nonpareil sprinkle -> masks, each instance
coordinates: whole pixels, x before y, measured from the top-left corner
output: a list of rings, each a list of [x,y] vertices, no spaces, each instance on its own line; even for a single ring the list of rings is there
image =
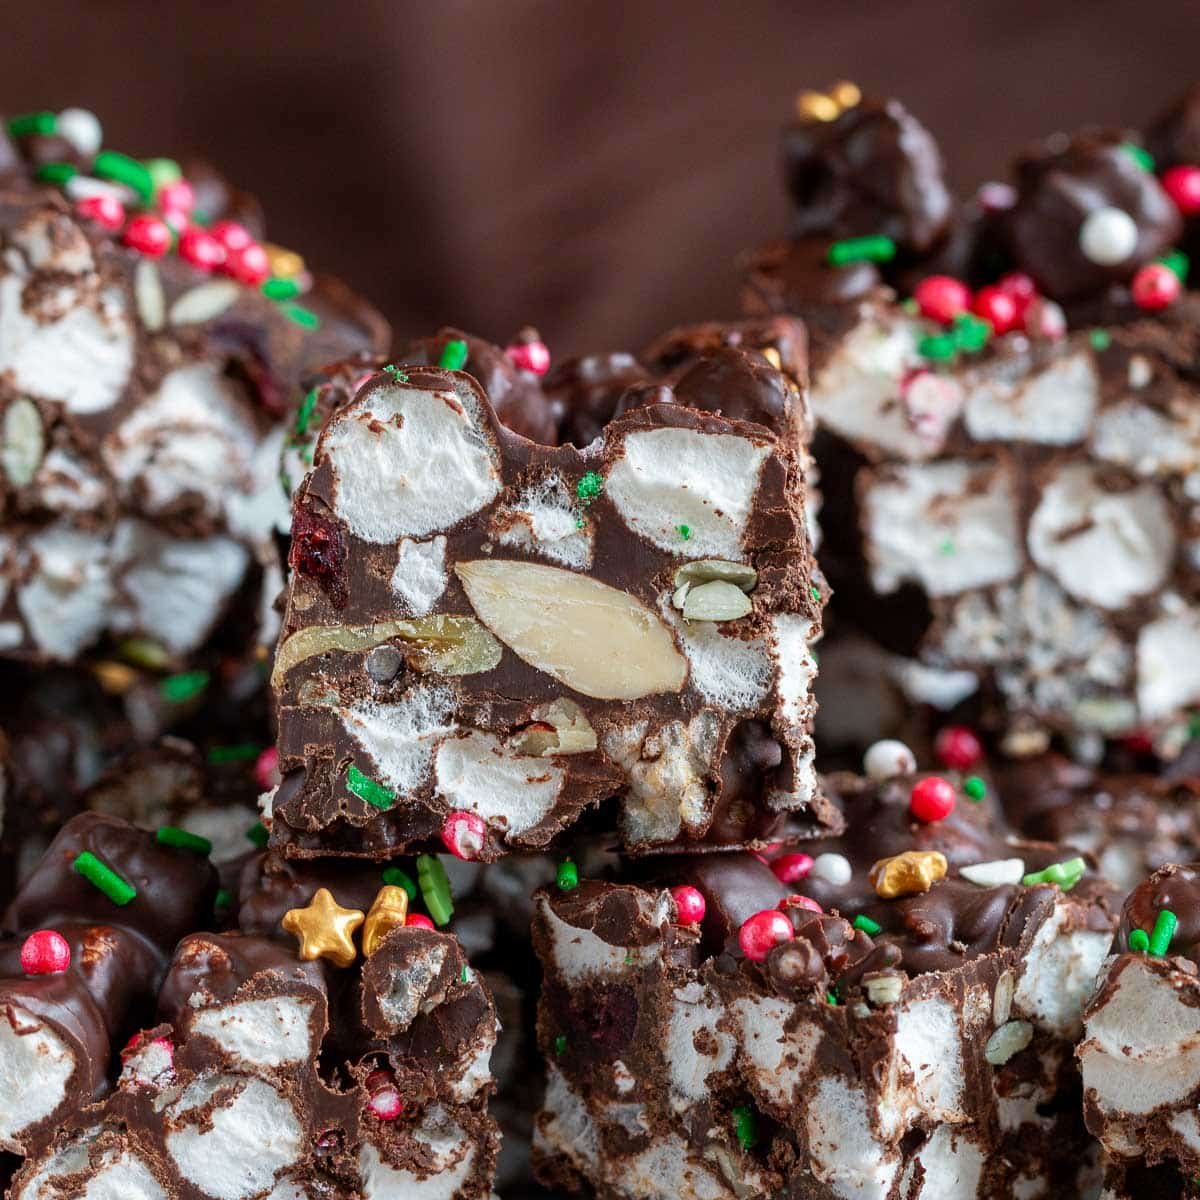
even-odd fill
[[[976,774],[966,777],[963,783],[963,790],[968,799],[978,803],[987,796],[987,787],[985,781]]]
[[[578,499],[586,504],[597,498],[602,493],[604,482],[603,477],[597,472],[589,471],[580,478],[576,485],[576,495]]]

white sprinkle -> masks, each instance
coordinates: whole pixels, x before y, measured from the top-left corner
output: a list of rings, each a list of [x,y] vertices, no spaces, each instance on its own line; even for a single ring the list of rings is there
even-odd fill
[[[994,887],[1019,883],[1026,873],[1024,860],[1017,858],[980,863],[960,868],[960,875],[972,883],[982,887]]]
[[[123,204],[128,204],[136,198],[132,190],[124,186],[82,175],[75,175],[65,183],[64,190],[68,198],[78,200],[95,197],[105,197],[113,199]]]
[[[1129,214],[1115,207],[1102,207],[1089,214],[1080,227],[1079,242],[1081,251],[1087,259],[1101,266],[1114,266],[1127,260],[1137,247],[1138,237],[1137,225]]]
[[[852,875],[852,869],[850,863],[843,855],[834,853],[824,853],[817,856],[810,871],[812,876],[836,886],[844,886],[850,882]]]
[[[915,771],[917,765],[915,756],[908,746],[898,740],[886,739],[872,744],[866,751],[863,761],[864,769],[869,778],[876,781],[881,781],[900,775],[907,775]]]
[[[71,107],[61,111],[57,116],[56,131],[64,139],[83,157],[93,157],[100,149],[103,143],[103,132],[101,124],[95,114],[88,110],[76,107]]]

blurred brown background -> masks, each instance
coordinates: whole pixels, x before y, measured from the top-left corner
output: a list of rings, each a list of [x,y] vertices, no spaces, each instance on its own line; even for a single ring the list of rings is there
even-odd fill
[[[944,143],[954,178],[965,187],[998,173],[1021,140],[1088,121],[1139,125],[1199,75],[1199,0],[1023,0],[802,2],[675,0],[597,3],[592,0],[210,0],[206,3],[135,0],[45,0],[6,6],[0,65],[5,112],[83,104],[102,117],[108,146],[144,155],[203,152],[266,203],[272,239],[300,248],[313,265],[340,273],[380,304],[400,331],[419,332],[447,322],[502,340],[527,321],[538,325],[556,353],[637,344],[670,323],[733,311],[736,251],[783,227],[774,138],[797,90],[849,76],[871,91],[900,95]]]

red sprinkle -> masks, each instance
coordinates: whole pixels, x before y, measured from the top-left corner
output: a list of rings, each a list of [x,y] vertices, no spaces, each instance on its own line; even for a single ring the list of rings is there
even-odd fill
[[[411,913],[407,915],[405,925],[425,929],[435,929],[436,927],[433,921],[427,915],[416,913]]]
[[[799,894],[792,894],[780,901],[779,909],[784,910],[792,908],[797,908],[820,914],[824,911],[817,902],[806,896]]]
[[[939,821],[946,817],[954,810],[956,803],[956,794],[952,785],[946,780],[938,776],[930,776],[920,780],[913,786],[910,796],[910,811],[917,820],[927,823]]]
[[[133,217],[126,226],[122,239],[124,244],[148,257],[160,258],[169,250],[173,235],[167,223],[160,218],[149,214],[140,214]]]
[[[814,864],[814,859],[809,855],[802,853],[789,853],[778,858],[771,864],[771,869],[779,880],[786,885],[790,885],[808,876]]]
[[[278,748],[270,745],[259,754],[254,767],[254,776],[256,784],[261,791],[268,791],[282,782],[278,767]]]
[[[706,911],[706,902],[701,892],[693,886],[683,885],[671,889],[671,894],[674,900],[679,923],[683,925],[690,925],[699,924],[704,918]]]
[[[939,760],[945,767],[957,770],[968,770],[983,759],[983,748],[976,734],[969,727],[958,725],[950,725],[940,729],[935,740],[935,752]]]
[[[922,280],[914,289],[914,297],[923,316],[948,325],[955,316],[968,310],[971,303],[971,294],[969,288],[959,280],[947,275],[933,275]]]
[[[1125,736],[1122,740],[1122,744],[1133,754],[1149,756],[1155,753],[1154,743],[1150,734],[1143,730],[1139,730]]]
[[[1017,300],[1008,292],[997,286],[989,286],[981,289],[976,294],[973,306],[973,311],[992,325],[993,332],[997,335],[1002,335],[1020,327],[1020,312]]]
[[[254,237],[244,226],[237,222],[229,220],[221,220],[212,224],[209,231],[221,244],[229,252],[240,251],[254,243]]]
[[[1160,183],[1182,214],[1186,216],[1192,216],[1200,213],[1200,166],[1186,164],[1173,167],[1164,172],[1160,178]]]
[[[157,205],[163,213],[186,219],[191,214],[195,201],[194,191],[191,184],[181,179],[162,187],[157,194]]]
[[[1067,334],[1067,321],[1063,309],[1056,302],[1039,297],[1030,302],[1024,310],[1022,319],[1025,332],[1032,337],[1050,341],[1057,341]]]
[[[123,205],[116,197],[109,195],[95,195],[82,198],[76,203],[76,211],[82,217],[96,222],[105,228],[114,231],[122,227],[125,222],[125,210]]]
[[[1010,272],[999,279],[996,285],[1000,290],[1008,295],[1016,302],[1019,316],[1023,316],[1026,309],[1037,296],[1037,285],[1031,276],[1023,272]]]
[[[43,975],[63,973],[70,967],[71,955],[69,944],[61,934],[54,930],[44,929],[30,934],[21,946],[20,955],[21,968],[26,975]]]
[[[745,957],[753,961],[763,961],[775,946],[794,937],[794,929],[789,918],[777,909],[759,911],[747,919],[739,929],[738,937],[739,945]]]
[[[238,281],[248,286],[258,286],[270,276],[270,263],[266,251],[258,243],[252,243],[239,249],[231,249],[226,245],[227,254],[224,268],[226,273]]]
[[[514,342],[507,347],[505,353],[518,369],[529,371],[539,376],[545,375],[550,365],[550,352],[542,341]]]
[[[1131,291],[1134,302],[1141,309],[1148,311],[1158,311],[1166,308],[1177,299],[1181,291],[1181,285],[1178,276],[1166,266],[1160,263],[1150,263],[1140,268],[1134,277],[1131,286]]]
[[[182,233],[179,240],[178,248],[179,256],[191,265],[204,270],[214,270],[223,265],[226,257],[226,250],[216,238],[206,230],[198,226],[191,226]]]
[[[381,1069],[370,1072],[365,1082],[368,1093],[368,1108],[380,1121],[391,1121],[396,1119],[403,1113],[404,1105],[390,1071]]]
[[[464,861],[471,861],[477,858],[484,846],[486,838],[486,826],[483,820],[475,813],[467,811],[454,811],[446,816],[441,832],[441,839],[451,854]]]

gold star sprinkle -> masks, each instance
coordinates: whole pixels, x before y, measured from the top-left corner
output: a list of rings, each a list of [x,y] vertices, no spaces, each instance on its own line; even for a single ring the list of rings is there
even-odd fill
[[[360,910],[341,908],[328,889],[321,888],[315,894],[307,907],[289,910],[283,917],[282,928],[299,939],[299,958],[309,961],[324,957],[340,967],[349,967],[358,955],[352,936],[364,920],[364,915]]]
[[[388,933],[393,929],[406,925],[409,897],[403,887],[388,885],[380,888],[369,910],[363,930],[362,945],[364,955],[368,957],[374,954]]]

